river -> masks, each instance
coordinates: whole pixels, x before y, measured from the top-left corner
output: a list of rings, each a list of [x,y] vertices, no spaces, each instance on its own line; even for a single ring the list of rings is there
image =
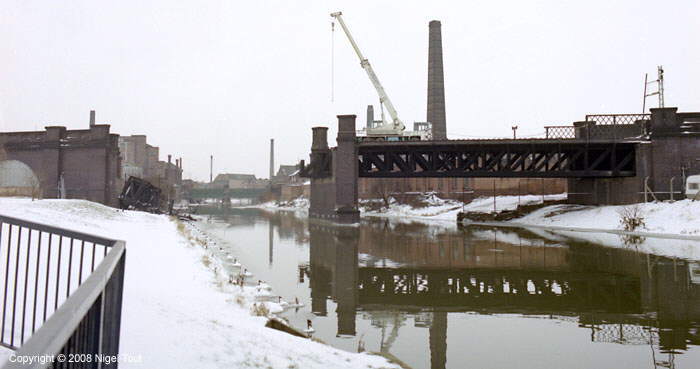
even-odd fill
[[[317,339],[347,351],[381,352],[416,369],[469,368],[700,368],[700,263],[696,260],[666,257],[637,251],[634,240],[620,240],[620,247],[605,247],[574,238],[535,231],[473,227],[365,218],[359,226],[339,226],[309,220],[293,213],[234,208],[224,212],[214,212],[199,225],[254,274],[251,280],[266,280],[287,301],[299,300],[305,307],[285,311],[280,315],[302,330],[311,319]]]

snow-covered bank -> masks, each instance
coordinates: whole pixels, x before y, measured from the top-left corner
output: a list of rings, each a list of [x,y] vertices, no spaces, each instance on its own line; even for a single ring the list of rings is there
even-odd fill
[[[422,206],[414,206],[399,203],[393,198],[389,198],[389,206],[385,206],[381,200],[359,200],[361,216],[368,216],[394,218],[405,218],[456,222],[457,214],[462,211],[488,213],[494,211],[494,201],[493,197],[478,198],[465,205],[462,201],[439,198],[435,193],[428,193],[418,199]],[[520,205],[528,205],[542,203],[542,195],[524,195],[522,196],[496,196],[495,206],[497,211],[514,210]],[[256,206],[264,209],[292,211],[304,214],[308,213],[309,201],[303,197],[288,202],[282,203],[269,202]],[[553,201],[566,199],[566,194],[545,195],[545,200]]]
[[[477,198],[470,202],[465,204],[461,201],[439,198],[436,194],[430,193],[419,199],[423,202],[424,206],[415,207],[407,204],[401,204],[392,198],[388,206],[377,210],[372,210],[369,206],[369,201],[361,202],[361,213],[366,216],[393,217],[438,220],[456,221],[458,212],[476,212],[489,213],[494,210],[494,197],[488,197]],[[542,196],[536,195],[525,195],[521,196],[496,196],[495,207],[497,212],[516,209],[520,205],[528,205],[542,203]],[[551,201],[562,200],[566,198],[566,194],[558,194],[554,195],[547,195],[544,197],[546,201]]]
[[[700,201],[694,202],[688,199],[671,203],[661,202],[622,206],[608,206],[552,205],[536,210],[529,214],[511,221],[517,223],[544,226],[553,226],[591,228],[611,230],[622,230],[624,226],[620,223],[622,210],[637,206],[645,224],[635,231],[654,233],[700,236]],[[427,194],[420,200],[423,206],[415,206],[402,204],[390,197],[388,207],[378,200],[360,200],[360,211],[363,216],[449,221],[455,222],[459,211],[489,213],[494,211],[494,197],[477,198],[466,204],[456,200],[442,199],[433,194]],[[527,195],[525,196],[497,196],[495,202],[496,211],[513,210],[520,205],[529,205],[542,203],[542,196]],[[286,203],[276,204],[271,202],[257,206],[265,209],[294,211],[304,213],[308,211],[309,201],[303,197]],[[566,194],[546,195],[545,200],[550,201],[566,199]]]
[[[120,352],[134,356],[141,356],[142,362],[120,363],[120,367],[160,368],[399,368],[380,356],[351,353],[264,327],[267,318],[251,316],[250,306],[259,290],[255,287],[241,287],[228,284],[229,276],[223,275],[221,265],[213,255],[211,248],[205,249],[206,240],[194,228],[177,222],[166,216],[119,210],[81,200],[48,200],[32,201],[28,199],[0,198],[0,214],[126,241],[127,253]]]
[[[544,225],[622,230],[624,226],[620,223],[621,213],[624,209],[637,206],[639,213],[645,224],[637,229],[637,231],[669,234],[690,235],[700,235],[700,202],[694,202],[688,199],[669,203],[662,202],[652,203],[646,203],[624,206],[604,206],[598,207],[567,205],[554,205],[537,210],[514,221],[520,223],[538,225]]]

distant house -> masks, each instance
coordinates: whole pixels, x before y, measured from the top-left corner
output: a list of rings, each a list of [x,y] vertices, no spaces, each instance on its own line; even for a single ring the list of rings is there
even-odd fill
[[[280,165],[279,169],[276,175],[272,179],[272,184],[285,184],[298,183],[300,180],[299,174],[300,172],[298,165]]]

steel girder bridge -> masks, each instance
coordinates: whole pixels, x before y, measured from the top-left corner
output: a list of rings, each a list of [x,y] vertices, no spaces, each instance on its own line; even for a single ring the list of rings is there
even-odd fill
[[[234,188],[230,189],[222,188],[217,188],[213,189],[193,189],[189,192],[192,199],[206,199],[208,198],[213,199],[236,198],[244,199],[247,198],[256,198],[262,195],[265,191],[265,189],[253,188]]]
[[[636,175],[635,160],[635,150],[640,141],[598,140],[518,139],[512,140],[469,140],[393,142],[364,142],[358,144],[359,177],[387,178],[398,177],[549,177],[570,178],[595,177],[630,177]]]

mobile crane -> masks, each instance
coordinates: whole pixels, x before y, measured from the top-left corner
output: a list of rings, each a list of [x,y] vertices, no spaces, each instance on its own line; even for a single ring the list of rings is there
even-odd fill
[[[367,140],[384,140],[391,141],[414,140],[427,140],[431,139],[431,129],[429,123],[416,123],[416,127],[422,127],[417,131],[405,131],[405,126],[398,116],[397,112],[367,58],[365,58],[351,34],[342,17],[342,12],[333,12],[330,16],[337,20],[343,30],[356,54],[360,60],[360,64],[367,74],[372,84],[379,95],[382,120],[367,126],[364,131]],[[387,122],[384,117],[384,110],[385,106],[391,118],[391,122]]]

